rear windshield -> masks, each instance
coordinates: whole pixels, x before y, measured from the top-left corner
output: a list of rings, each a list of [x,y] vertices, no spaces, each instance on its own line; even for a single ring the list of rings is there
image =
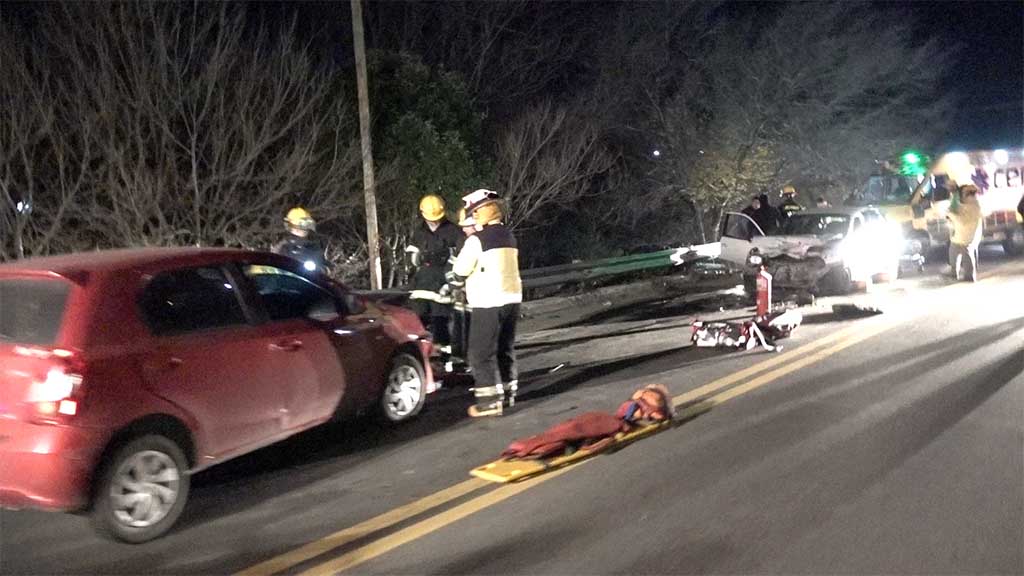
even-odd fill
[[[9,342],[38,345],[49,345],[54,343],[59,331],[70,286],[67,281],[52,279],[0,279],[0,342]]]

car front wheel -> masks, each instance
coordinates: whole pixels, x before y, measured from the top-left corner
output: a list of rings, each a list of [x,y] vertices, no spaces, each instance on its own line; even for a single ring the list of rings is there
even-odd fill
[[[181,514],[187,500],[190,483],[187,460],[179,446],[168,438],[158,435],[145,435],[130,441],[113,452],[100,473],[92,511],[92,521],[97,530],[103,535],[129,543],[142,543],[161,536],[171,528]]]
[[[407,420],[419,413],[425,403],[426,395],[426,380],[425,371],[420,361],[408,354],[399,354],[392,359],[386,379],[380,403],[381,416],[387,421],[396,423]]]

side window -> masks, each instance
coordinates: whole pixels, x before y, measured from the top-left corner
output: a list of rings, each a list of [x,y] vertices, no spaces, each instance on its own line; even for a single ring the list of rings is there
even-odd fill
[[[331,293],[307,279],[286,270],[272,266],[260,265],[247,265],[242,268],[244,274],[253,284],[271,321],[308,318],[327,320],[337,316],[340,312],[336,299]]]
[[[246,324],[246,319],[237,297],[236,289],[221,269],[213,267],[199,267],[160,273],[153,278],[146,287],[139,302],[144,321],[155,335],[169,335]]]
[[[750,241],[755,235],[761,235],[752,221],[742,215],[730,214],[726,217],[723,236]]]

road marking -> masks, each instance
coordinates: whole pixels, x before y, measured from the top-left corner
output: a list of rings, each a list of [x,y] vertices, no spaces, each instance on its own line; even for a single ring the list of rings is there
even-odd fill
[[[386,512],[356,525],[346,528],[293,550],[243,570],[236,576],[268,576],[281,572],[380,530],[396,525],[431,509],[441,506],[483,487],[492,484],[478,478],[474,478],[418,500]],[[776,355],[769,359],[724,377],[674,398],[673,402],[678,406],[712,393],[779,364],[843,338],[861,326],[855,325],[789,351]],[[552,473],[541,477],[550,479]]]
[[[316,576],[333,575],[367,562],[401,546],[447,526],[520,493],[547,480],[563,474],[579,465],[592,460],[584,460],[577,464],[520,483],[508,484],[417,523],[391,535],[384,537],[302,572],[300,576]],[[898,321],[887,321],[854,335],[850,334],[864,330],[863,323],[844,330],[797,350],[793,350],[787,359],[782,355],[750,367],[736,374],[752,375],[781,362],[792,361],[788,364],[688,407],[680,414],[680,418],[689,418],[706,411],[731,399],[735,398],[897,326]],[[743,378],[743,375],[736,378],[724,378],[712,383],[720,389]],[[797,353],[821,348],[831,343],[835,344],[824,349],[794,360]],[[694,391],[710,388],[710,384]],[[704,390],[703,395],[709,394],[711,390]]]
[[[387,528],[434,508],[443,505],[490,484],[484,480],[473,478],[387,512],[286,553],[241,571],[237,576],[268,576],[282,571],[380,530]]]
[[[420,538],[549,480],[566,473],[588,461],[583,461],[536,478],[513,484],[508,484],[415,524],[404,529],[335,558],[300,573],[299,576],[323,576],[336,574],[364,563],[384,554],[402,545]]]
[[[791,363],[766,373],[740,385],[690,406],[680,413],[679,417],[683,419],[693,417],[727,401],[756,389],[791,373],[820,361],[836,353],[882,333],[896,326],[899,322],[886,322],[837,343],[827,348],[795,360]]]
[[[268,576],[281,572],[378,531],[398,524],[429,510],[443,505],[490,484],[478,478],[473,478],[340,531],[239,572],[236,576]],[[674,405],[679,406],[718,391],[779,364],[793,361],[798,357],[840,340],[862,329],[863,325],[859,323],[830,335],[785,352],[673,398]],[[550,479],[575,467],[574,465],[532,480],[500,488],[381,540],[370,543],[367,547],[376,546],[378,542],[389,542],[400,534],[408,535],[408,530],[442,517],[455,510],[467,511],[468,506],[482,498],[488,498],[495,493],[506,494],[487,506],[496,503],[537,484],[539,480]],[[725,400],[716,400],[717,396],[690,407],[680,414],[680,418],[689,418],[709,409]],[[339,557],[352,561],[364,547]],[[362,563],[385,552],[361,559],[358,563]],[[473,512],[468,512],[449,521],[453,522]],[[338,570],[343,570],[357,565],[352,564]],[[791,371],[782,371],[776,378]],[[512,488],[517,488],[513,493],[508,491]]]
[[[768,360],[760,362],[742,370],[732,373],[683,394],[676,396],[672,399],[675,406],[678,407],[725,388],[763,371],[776,365],[792,361],[795,358],[844,338],[862,329],[863,324],[855,324],[844,329],[789,351],[780,353]]]

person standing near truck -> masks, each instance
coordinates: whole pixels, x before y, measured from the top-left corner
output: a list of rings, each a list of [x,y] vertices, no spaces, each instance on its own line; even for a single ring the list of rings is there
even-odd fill
[[[953,196],[947,216],[953,225],[950,240],[949,257],[953,278],[959,280],[965,276],[972,282],[977,282],[977,269],[978,251],[982,238],[982,211],[977,197],[978,189],[974,184],[968,184],[960,187],[958,192]],[[961,275],[961,267],[965,269]]]

